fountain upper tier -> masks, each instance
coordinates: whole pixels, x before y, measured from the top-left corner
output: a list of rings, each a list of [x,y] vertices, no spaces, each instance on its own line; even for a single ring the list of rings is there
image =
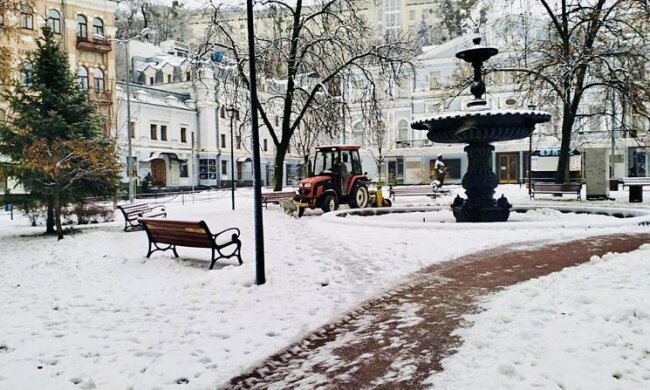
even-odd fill
[[[482,97],[486,90],[482,75],[482,64],[490,58],[499,53],[497,48],[481,45],[481,39],[479,35],[473,39],[474,46],[457,52],[456,57],[470,63],[474,70],[473,79],[469,89],[475,98],[467,104],[468,110],[443,113],[411,122],[412,129],[428,131],[427,138],[433,142],[442,143],[457,143],[494,142],[520,139],[528,137],[534,130],[536,124],[550,121],[551,115],[543,111],[509,109],[505,110],[493,110],[488,107],[486,102]]]
[[[549,113],[531,110],[484,110],[447,112],[412,122],[411,127],[417,130],[428,130],[427,138],[433,142],[442,143],[494,142],[520,139],[528,137],[534,130],[537,123],[547,122],[552,118]]]

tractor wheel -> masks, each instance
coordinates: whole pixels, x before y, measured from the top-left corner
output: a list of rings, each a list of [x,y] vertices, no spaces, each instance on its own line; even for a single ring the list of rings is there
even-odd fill
[[[298,207],[297,214],[297,215],[299,218],[303,216],[305,211],[306,207]]]
[[[335,197],[331,194],[325,194],[323,198],[321,204],[321,208],[325,214],[326,213],[335,210],[338,208],[338,203]]]
[[[383,203],[382,207],[391,207],[392,205],[392,203],[390,199],[385,198],[383,199]]]
[[[350,199],[349,204],[350,208],[363,208],[367,207],[369,199],[369,195],[367,187],[364,185],[356,185],[353,189],[350,195]]]

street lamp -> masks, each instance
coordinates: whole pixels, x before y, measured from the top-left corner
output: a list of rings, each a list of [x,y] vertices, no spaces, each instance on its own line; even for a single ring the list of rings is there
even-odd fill
[[[231,183],[231,196],[232,210],[235,210],[235,189],[234,174],[235,170],[234,165],[234,151],[233,142],[234,134],[233,136],[234,130],[233,121],[235,116],[238,111],[232,104],[225,110],[229,112],[230,118],[230,143],[231,171],[230,175]]]
[[[129,202],[133,203],[135,192],[132,168],[132,151],[131,128],[130,94],[130,82],[131,74],[129,52],[129,42],[142,36],[154,32],[148,27],[141,30],[139,33],[132,37],[127,39],[107,39],[101,34],[95,33],[92,37],[99,39],[113,41],[119,44],[124,45],[125,49],[126,84],[127,108],[127,140],[128,150],[127,167],[128,189],[128,194]]]

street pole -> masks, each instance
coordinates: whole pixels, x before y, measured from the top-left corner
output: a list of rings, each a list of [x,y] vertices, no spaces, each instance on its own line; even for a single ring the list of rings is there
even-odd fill
[[[230,128],[231,132],[230,137],[230,146],[231,168],[231,176],[230,174],[231,182],[231,198],[232,210],[235,210],[235,189],[234,174],[235,170],[234,159],[234,146],[233,148],[234,140],[234,128],[233,124],[234,114],[234,107],[229,110],[230,114]]]
[[[129,41],[124,41],[126,60],[125,58],[126,72],[126,84],[127,106],[127,138],[128,152],[127,167],[128,189],[129,202],[133,204],[134,196],[134,187],[132,169],[132,146],[131,121],[130,98],[130,83],[131,73],[130,74]]]
[[[247,21],[249,56],[249,79],[251,98],[252,141],[254,172],[254,213],[255,233],[256,255],[256,284],[260,285],[265,283],[263,221],[261,195],[261,178],[259,137],[257,99],[256,71],[255,66],[254,27],[253,0],[247,0]]]
[[[611,101],[612,117],[611,121],[612,125],[610,131],[611,144],[610,147],[610,165],[609,163],[610,177],[610,184],[615,175],[615,138],[616,116],[616,106],[614,90],[610,88],[610,97]]]

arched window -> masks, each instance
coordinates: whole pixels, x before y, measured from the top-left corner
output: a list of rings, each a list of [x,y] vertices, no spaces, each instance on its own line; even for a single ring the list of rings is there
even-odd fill
[[[26,29],[33,29],[33,10],[30,6],[26,5],[22,4],[24,5],[21,5],[21,11],[20,18],[21,28]]]
[[[77,37],[83,38],[87,38],[87,20],[85,16],[83,15],[77,15],[76,19],[77,23],[77,34],[76,32]]]
[[[80,66],[77,73],[77,81],[81,88],[84,89],[88,89],[88,71],[84,66]]]
[[[99,68],[94,68],[94,72],[93,76],[94,80],[94,88],[96,92],[104,92],[105,88],[104,72]]]
[[[95,17],[93,20],[93,34],[104,35],[104,26],[103,21],[99,18]]]
[[[48,25],[54,33],[59,34],[61,33],[61,18],[60,14],[57,10],[53,9],[51,9],[48,13]]]

